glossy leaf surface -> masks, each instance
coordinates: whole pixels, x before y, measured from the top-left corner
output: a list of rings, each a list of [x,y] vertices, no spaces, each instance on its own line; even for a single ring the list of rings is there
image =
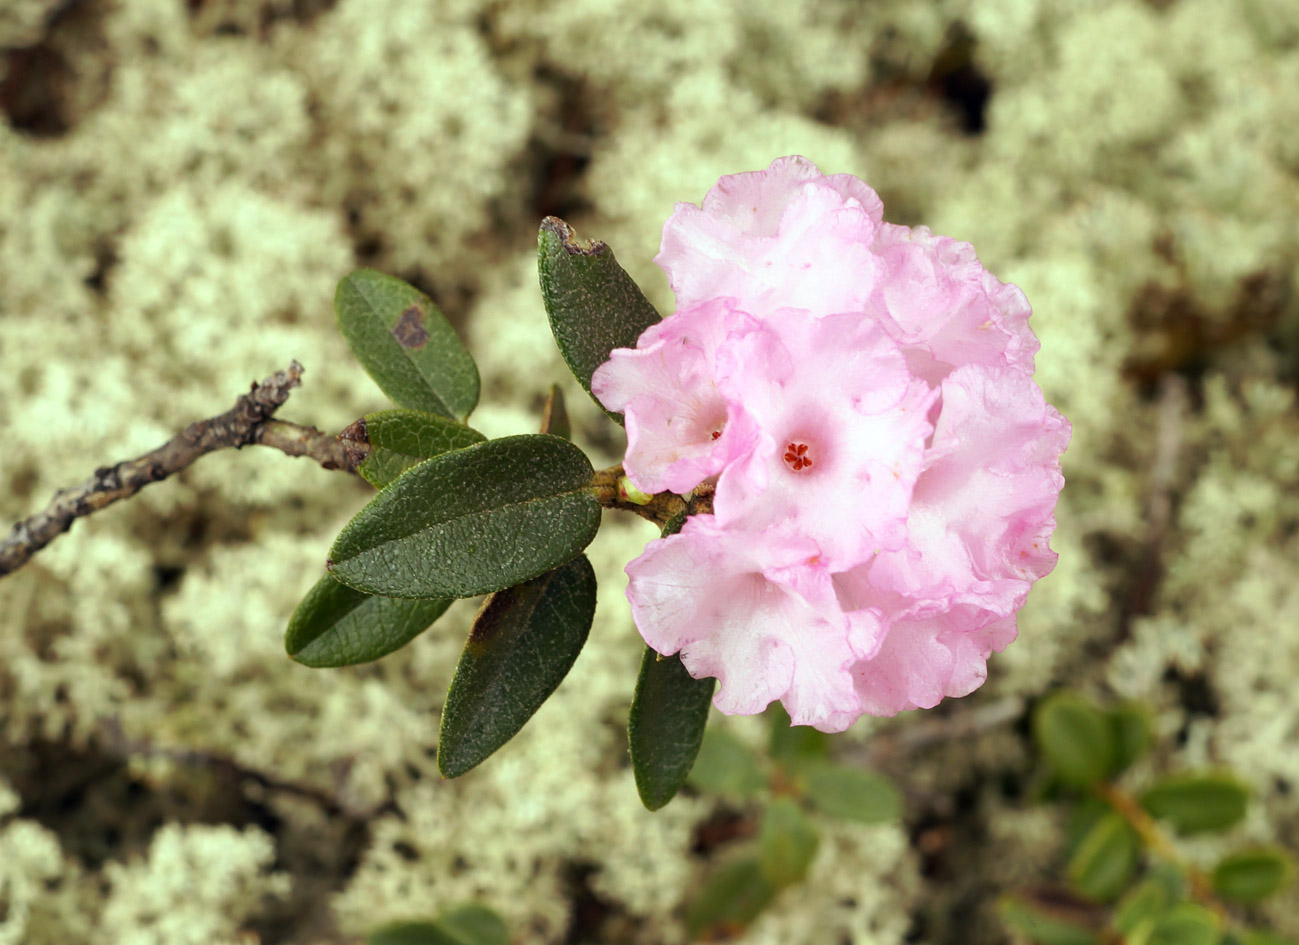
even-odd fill
[[[398,649],[428,628],[450,605],[452,599],[401,599],[370,595],[345,586],[326,573],[301,601],[290,620],[285,637],[286,653],[297,662],[310,667],[337,667],[373,661]]]
[[[548,216],[541,225],[538,243],[538,268],[543,298],[555,339],[563,357],[577,379],[589,393],[592,375],[615,348],[634,348],[643,331],[660,320],[660,316],[635,283],[621,267],[606,243],[579,238],[563,220]],[[609,413],[620,424],[622,415]]]
[[[600,505],[588,488],[594,470],[581,450],[556,436],[524,435],[493,440],[435,457],[410,468],[382,491],[338,534],[330,553],[332,574],[339,580],[368,593],[405,597],[463,597],[494,591],[526,581],[574,558],[593,538],[600,522]]]
[[[474,361],[451,326],[432,300],[404,281],[373,270],[359,269],[340,281],[335,294],[335,312],[340,329],[362,366],[397,406],[427,411],[463,421],[478,402],[480,380]]]
[[[530,581],[492,594],[479,613],[462,654],[443,710],[438,749],[438,768],[445,777],[455,778],[471,770],[513,737],[562,682],[586,642],[596,606],[596,577],[585,554]]]

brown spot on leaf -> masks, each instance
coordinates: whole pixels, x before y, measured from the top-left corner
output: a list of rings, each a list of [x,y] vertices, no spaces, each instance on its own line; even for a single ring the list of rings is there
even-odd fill
[[[428,339],[428,333],[424,323],[424,312],[416,305],[412,305],[403,312],[392,330],[392,334],[401,346],[405,348],[419,348],[426,344]]]
[[[338,439],[342,444],[348,461],[353,469],[359,466],[369,455],[371,451],[365,418],[361,417],[338,434]]]

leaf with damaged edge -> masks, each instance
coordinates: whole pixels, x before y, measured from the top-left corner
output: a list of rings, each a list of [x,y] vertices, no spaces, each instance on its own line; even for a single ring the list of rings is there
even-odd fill
[[[494,593],[479,612],[456,669],[442,714],[437,759],[443,777],[456,778],[474,768],[513,737],[563,681],[586,642],[596,607],[596,577],[587,556],[581,554],[568,563],[528,582]]]
[[[593,371],[606,361],[614,348],[634,348],[641,334],[661,317],[627,273],[619,265],[606,243],[580,239],[563,220],[547,216],[540,228],[538,243],[538,268],[543,298],[555,340],[566,363],[589,394]],[[622,424],[622,415],[606,411],[610,417]]]
[[[439,415],[411,409],[392,409],[369,414],[347,427],[339,436],[358,473],[376,488],[383,488],[412,466],[428,458],[486,441],[484,435],[461,423]]]
[[[429,627],[450,605],[452,599],[401,599],[371,595],[345,586],[326,573],[300,602],[291,618],[285,634],[286,653],[298,663],[312,667],[337,667],[373,661],[402,647]]]
[[[463,421],[478,402],[480,382],[476,365],[456,333],[432,300],[402,280],[366,268],[353,272],[339,282],[335,296],[335,312],[340,329],[362,366],[397,406],[423,410]]]
[[[398,597],[465,597],[495,591],[529,580],[574,558],[592,540],[600,524],[601,506],[589,488],[594,472],[583,451],[559,437],[536,434],[496,439],[434,457],[410,468],[379,493],[339,533],[330,552],[330,569],[336,579],[367,593]]]

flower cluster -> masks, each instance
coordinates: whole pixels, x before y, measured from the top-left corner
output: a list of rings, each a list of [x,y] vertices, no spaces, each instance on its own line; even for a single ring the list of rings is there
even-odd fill
[[[705,483],[714,484],[713,515],[693,515],[678,534],[652,542],[627,568],[632,616],[648,644],[662,654],[679,653],[690,674],[720,679],[715,705],[725,713],[757,713],[779,698],[795,723],[840,732],[863,714],[886,715],[967,694],[983,683],[988,655],[1011,642],[1029,586],[1055,565],[1048,543],[1070,427],[1032,381],[1036,345],[1023,292],[990,276],[967,243],[882,221],[882,204],[873,189],[850,175],[824,176],[805,158],[779,158],[765,171],[724,177],[698,206],[681,203],[665,226],[659,262],[677,295],[677,312],[643,333],[635,350],[618,349],[595,374],[592,389],[607,409],[624,412],[628,440],[625,473],[640,491],[688,493]]]

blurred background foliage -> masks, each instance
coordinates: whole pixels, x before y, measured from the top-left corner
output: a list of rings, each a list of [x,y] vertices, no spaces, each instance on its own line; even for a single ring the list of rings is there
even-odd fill
[[[698,0],[4,0],[0,31],[0,520],[16,521],[98,465],[144,452],[296,356],[308,371],[282,416],[333,431],[385,403],[336,332],[329,304],[336,280],[358,264],[396,274],[433,296],[467,340],[484,374],[476,426],[491,436],[532,431],[548,384],[567,381],[535,288],[537,223],[552,213],[610,244],[664,312],[671,298],[651,260],[674,201],[697,201],[717,178],[795,152],[876,186],[890,219],[970,240],[992,272],[1023,287],[1035,308],[1040,385],[1075,425],[1055,541],[1060,566],[1032,592],[1013,643],[977,694],[933,711],[862,724],[826,746],[826,763],[886,776],[900,794],[900,817],[874,822],[832,819],[783,790],[763,719],[720,720],[717,745],[745,745],[757,774],[748,787],[702,783],[650,816],[630,783],[623,726],[640,652],[618,574],[653,531],[639,522],[610,523],[589,550],[602,592],[589,646],[538,718],[479,771],[444,784],[434,762],[439,709],[474,606],[460,603],[413,645],[374,665],[322,673],[286,661],[280,636],[295,604],[317,578],[330,537],[367,499],[365,485],[265,450],[217,455],[76,527],[0,587],[0,943],[347,943],[382,925],[478,902],[501,915],[515,942],[683,943],[693,931],[755,942],[999,943],[1025,936],[1006,897],[1049,886],[1073,903],[1069,805],[1040,803],[1032,707],[1062,681],[1104,706],[1136,702],[1149,720],[1152,747],[1121,775],[1138,788],[1174,771],[1227,771],[1253,798],[1233,832],[1186,837],[1184,855],[1207,870],[1239,848],[1296,848],[1299,780],[1299,413],[1299,305],[1295,293],[1299,240],[1299,7],[1290,0],[880,0],[804,0],[768,5]],[[789,848],[803,881],[737,927],[702,916],[694,890],[747,854],[775,809],[788,825],[809,818],[820,841]],[[594,406],[571,395],[575,439],[612,463],[621,447]],[[1246,908],[1254,925],[1299,938],[1296,897],[1278,894]]]

